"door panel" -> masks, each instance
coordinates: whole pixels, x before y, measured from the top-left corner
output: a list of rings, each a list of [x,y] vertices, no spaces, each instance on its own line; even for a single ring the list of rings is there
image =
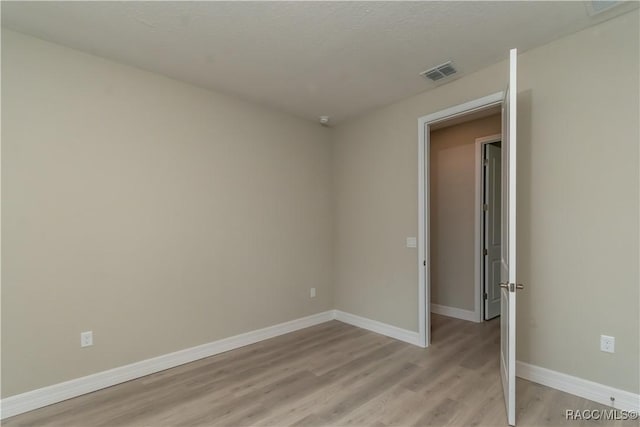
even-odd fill
[[[517,50],[513,48],[510,52],[510,62],[509,85],[506,91],[503,106],[502,176],[502,206],[501,265],[501,347],[500,351],[501,369],[501,376],[504,392],[507,415],[509,425],[515,426],[515,386],[515,349],[516,313],[516,166],[517,142],[516,138],[517,74]]]
[[[484,259],[484,279],[486,296],[485,301],[485,319],[489,320],[500,315],[501,289],[499,285],[501,281],[501,196],[501,147],[494,144],[486,144],[485,149],[485,198],[484,202],[487,206],[484,224],[484,246],[487,250]]]

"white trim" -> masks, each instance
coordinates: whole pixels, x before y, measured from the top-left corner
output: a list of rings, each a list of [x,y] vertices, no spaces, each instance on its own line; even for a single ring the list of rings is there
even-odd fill
[[[431,312],[437,314],[455,318],[475,322],[480,322],[475,311],[467,310],[454,307],[447,306],[431,303]]]
[[[364,329],[374,332],[396,339],[418,346],[420,346],[419,333],[415,331],[412,331],[394,326],[374,320],[348,313],[338,310],[334,310],[334,318],[339,321]]]
[[[418,303],[419,323],[418,330],[420,346],[427,347],[430,342],[430,321],[426,313],[430,303],[430,288],[429,277],[427,273],[430,262],[429,245],[430,238],[429,221],[429,168],[430,126],[438,122],[478,111],[501,104],[504,96],[503,92],[498,92],[490,95],[436,112],[419,118],[418,123],[418,217],[419,221],[418,226]]]
[[[451,107],[419,118],[419,122],[431,125],[445,120],[483,110],[491,106],[499,105],[502,101],[505,94],[501,91],[484,97]]]
[[[640,395],[608,386],[598,383],[573,376],[523,362],[517,360],[516,365],[516,375],[521,378],[547,386],[583,398],[619,409],[629,411],[640,411]],[[612,402],[611,397],[616,399]]]
[[[486,144],[498,142],[502,140],[502,134],[501,133],[475,139],[475,182],[476,186],[475,191],[475,245],[474,266],[475,278],[474,282],[475,290],[474,306],[477,322],[484,322],[484,305],[482,281],[482,277],[485,273],[483,267],[483,251],[484,247],[483,240],[483,225],[481,220],[483,213],[482,209],[483,201],[483,162],[482,147]]]
[[[428,347],[430,343],[430,320],[426,314],[426,307],[430,307],[430,280],[427,270],[430,258],[430,247],[426,243],[430,234],[429,227],[429,209],[427,205],[429,197],[429,190],[428,177],[426,172],[429,162],[429,133],[426,129],[426,124],[421,117],[418,121],[419,144],[418,151],[418,158],[419,162],[418,173],[418,216],[419,220],[418,227],[418,311],[419,318],[418,323],[419,345],[422,347]]]
[[[127,365],[27,392],[2,399],[0,403],[1,410],[0,419],[6,418],[92,392],[124,382],[201,359],[262,341],[271,338],[332,320],[334,319],[334,310],[324,312],[286,322],[219,340],[209,343],[148,359]]]

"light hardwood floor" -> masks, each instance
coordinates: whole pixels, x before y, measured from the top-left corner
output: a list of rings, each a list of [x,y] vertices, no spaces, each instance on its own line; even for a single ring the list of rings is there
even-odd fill
[[[432,347],[423,349],[335,321],[302,330],[125,383],[5,420],[2,424],[6,426],[44,425],[51,426],[290,426],[318,426],[339,425],[368,426],[505,426],[506,420],[498,368],[499,324],[496,320],[479,324],[433,315]],[[517,380],[518,401],[517,422],[519,426],[554,425],[606,425],[593,421],[567,421],[564,417],[564,409],[607,409],[601,405],[524,380]],[[639,425],[635,422],[618,422],[614,425]]]

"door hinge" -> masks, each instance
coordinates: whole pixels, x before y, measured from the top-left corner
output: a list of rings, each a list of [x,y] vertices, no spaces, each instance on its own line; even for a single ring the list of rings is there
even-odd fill
[[[484,166],[488,165],[489,162],[488,159],[483,159],[483,165],[486,165]]]
[[[485,291],[485,293],[483,293],[483,299],[486,300],[488,299],[488,295]]]
[[[426,260],[423,260],[423,266],[427,267],[426,266]]]
[[[485,247],[485,249],[483,249],[483,255],[486,255],[484,256],[488,255],[488,251]]]
[[[488,211],[488,206],[487,204],[483,204],[483,211]]]

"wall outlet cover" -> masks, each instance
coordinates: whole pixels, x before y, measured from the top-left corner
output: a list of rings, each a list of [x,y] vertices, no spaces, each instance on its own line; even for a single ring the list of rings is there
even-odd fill
[[[81,347],[85,347],[92,346],[93,344],[93,338],[92,331],[85,331],[87,332],[82,332],[80,336],[80,343]]]
[[[604,352],[614,353],[615,351],[615,337],[603,335],[601,335],[600,338],[600,350]]]

